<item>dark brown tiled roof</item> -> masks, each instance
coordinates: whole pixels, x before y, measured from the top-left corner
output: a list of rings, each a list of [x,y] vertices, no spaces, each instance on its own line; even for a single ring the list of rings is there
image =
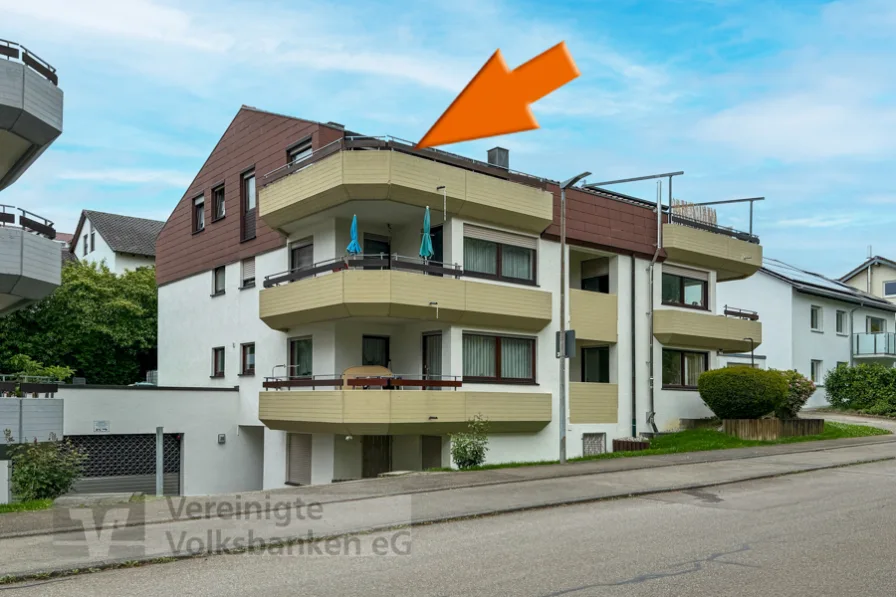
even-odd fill
[[[155,257],[156,238],[166,222],[95,211],[84,210],[75,235],[80,235],[85,218],[89,219],[93,227],[114,252]]]

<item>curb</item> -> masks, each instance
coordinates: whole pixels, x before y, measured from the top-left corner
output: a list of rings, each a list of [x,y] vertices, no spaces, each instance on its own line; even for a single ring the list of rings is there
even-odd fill
[[[446,487],[410,490],[319,502],[308,499],[307,504],[323,503],[323,505],[356,502],[400,496],[449,491],[479,487],[494,486],[554,479],[560,479],[670,467],[705,464],[716,462],[730,462],[760,458],[810,453],[896,443],[896,434],[890,435],[868,436],[864,438],[842,438],[846,439],[874,439],[878,441],[868,441],[851,445],[829,446],[820,446],[778,454],[755,454],[722,459],[685,462],[656,463],[624,469],[603,471],[599,470],[585,471],[553,477],[504,479]],[[0,531],[0,545],[3,540],[34,536],[50,535],[87,530],[102,530],[116,528],[139,526],[147,526],[175,522],[179,519],[167,518],[131,523],[85,528],[81,526],[23,531],[4,534]],[[204,515],[182,518],[183,521],[205,520],[217,518],[217,515]],[[811,442],[805,442],[790,445],[808,446],[839,440],[818,440]],[[724,452],[728,450],[693,451],[685,454],[703,454]],[[636,457],[636,459],[660,458],[667,455]],[[543,466],[575,466],[586,463],[571,463],[567,465],[539,465]],[[269,505],[263,512],[271,512]],[[370,483],[374,479],[362,480]],[[462,471],[458,474],[469,474]],[[176,498],[184,496],[170,496]]]
[[[400,525],[375,526],[353,531],[320,536],[310,540],[306,536],[272,540],[265,544],[264,549],[297,545],[410,528],[532,511],[655,495],[722,486],[754,481],[896,460],[896,456],[861,459],[835,465],[824,465],[790,471],[760,474],[730,481],[686,484],[678,486],[630,492],[607,496],[571,498],[527,506],[520,506],[447,516],[439,516]],[[13,573],[0,576],[0,587],[28,581],[49,581],[90,573],[168,563],[217,555],[236,555],[260,551],[247,547],[236,549],[232,548],[126,560],[107,560],[95,562],[80,568],[52,568],[26,573]]]

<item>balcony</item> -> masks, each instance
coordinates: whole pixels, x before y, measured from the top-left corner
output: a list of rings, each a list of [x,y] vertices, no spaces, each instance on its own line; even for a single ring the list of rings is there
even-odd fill
[[[0,40],[0,64],[0,190],[6,188],[18,179],[42,153],[62,133],[63,92],[57,87],[58,79],[55,69],[32,52],[17,43]]]
[[[762,324],[755,319],[755,313],[745,311],[749,316],[734,316],[716,315],[708,312],[688,311],[681,309],[656,309],[654,313],[653,332],[656,339],[663,345],[687,348],[698,348],[728,352],[748,352],[762,343]]]
[[[569,390],[570,424],[618,424],[618,384],[602,383],[570,382]]]
[[[671,222],[662,224],[663,246],[669,261],[715,270],[719,281],[743,279],[753,275],[762,265],[762,249],[757,236],[672,215]]]
[[[54,241],[56,233],[52,222],[25,210],[0,204],[0,316],[27,306],[46,297],[61,284],[61,257],[62,245]]]
[[[852,353],[855,359],[878,359],[891,360],[896,359],[896,333],[883,333],[857,333],[853,335],[852,344]]]
[[[617,295],[576,289],[570,289],[570,326],[576,333],[576,338],[580,340],[613,343],[617,343]]]
[[[543,291],[459,279],[463,272],[460,266],[449,266],[392,255],[368,255],[338,259],[316,264],[312,267],[267,277],[260,295],[260,317],[271,329],[284,330],[294,326],[351,317],[390,317],[416,320],[437,321],[531,331],[542,330],[551,320],[551,293]]]
[[[436,210],[446,202],[448,212],[464,218],[493,223],[539,234],[552,223],[553,199],[540,180],[435,150],[415,150],[412,144],[392,138],[346,137],[317,150],[308,158],[266,174],[259,192],[260,216],[270,228],[282,230],[302,219],[350,201],[392,201],[420,207],[431,206]],[[538,181],[540,188],[533,187],[531,181]],[[513,181],[525,179],[529,185]]]
[[[278,391],[262,391],[259,395],[259,418],[268,428],[295,432],[358,435],[440,435],[465,430],[470,419],[479,414],[487,418],[491,432],[534,432],[546,426],[551,420],[552,395],[548,393],[463,391],[460,378],[411,376],[390,374],[386,376],[344,377],[340,375],[314,377],[305,379],[267,378],[264,386]]]

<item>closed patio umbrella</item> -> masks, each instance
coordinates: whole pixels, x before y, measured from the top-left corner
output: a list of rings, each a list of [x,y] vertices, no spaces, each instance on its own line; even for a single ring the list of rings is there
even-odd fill
[[[349,244],[346,249],[347,253],[354,255],[358,255],[362,253],[362,249],[358,241],[358,229],[357,216],[353,214],[353,219],[351,224],[350,233],[351,239]]]
[[[431,219],[429,206],[427,206],[425,211],[421,247],[420,245],[419,256],[425,260],[428,260],[434,254],[431,237]]]

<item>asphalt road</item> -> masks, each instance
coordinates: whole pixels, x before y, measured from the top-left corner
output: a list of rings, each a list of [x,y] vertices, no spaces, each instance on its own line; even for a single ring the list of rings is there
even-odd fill
[[[697,490],[485,518],[411,529],[409,555],[407,535],[386,536],[378,544],[383,555],[371,555],[377,538],[366,537],[359,549],[369,555],[247,555],[214,557],[88,575],[4,592],[8,595],[75,596],[85,595],[272,596],[501,596],[528,597],[567,596],[810,596],[891,596],[896,594],[896,463],[891,461]],[[384,548],[393,539],[394,548]]]

